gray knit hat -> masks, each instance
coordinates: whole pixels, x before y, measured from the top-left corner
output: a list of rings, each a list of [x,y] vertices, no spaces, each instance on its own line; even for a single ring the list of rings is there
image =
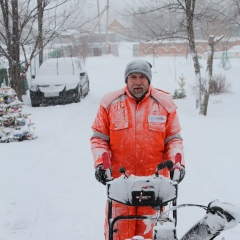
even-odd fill
[[[127,64],[125,72],[125,83],[127,80],[127,78],[129,74],[134,73],[140,73],[145,75],[148,79],[150,85],[152,78],[152,70],[151,72],[152,65],[148,62],[147,61],[138,59],[139,60],[134,60]]]

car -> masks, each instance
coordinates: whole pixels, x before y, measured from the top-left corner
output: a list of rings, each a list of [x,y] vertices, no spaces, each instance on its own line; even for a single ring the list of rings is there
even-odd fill
[[[84,62],[80,59],[76,57],[67,57],[65,58],[54,58],[44,61],[38,70],[36,76],[34,76],[30,87],[30,96],[32,107],[38,107],[41,105],[50,105],[73,103],[77,103],[89,93],[90,87],[89,78],[84,66]]]

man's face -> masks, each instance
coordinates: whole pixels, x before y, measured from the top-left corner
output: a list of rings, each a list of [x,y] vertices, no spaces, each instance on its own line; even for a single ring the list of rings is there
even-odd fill
[[[130,73],[127,79],[127,86],[129,91],[134,98],[138,101],[140,101],[144,96],[147,93],[149,85],[149,82],[146,76],[140,73]]]

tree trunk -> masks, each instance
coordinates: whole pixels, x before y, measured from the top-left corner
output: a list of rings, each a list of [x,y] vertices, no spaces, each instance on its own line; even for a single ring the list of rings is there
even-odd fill
[[[209,98],[209,84],[212,78],[212,67],[213,63],[214,45],[214,36],[210,36],[208,42],[208,54],[207,65],[206,74],[206,78],[202,87],[203,95],[203,100],[200,104],[200,114],[205,116],[207,115],[207,111]]]
[[[39,41],[38,45],[39,53],[39,65],[40,67],[43,62],[43,2],[42,0],[38,0],[38,7],[37,5],[38,11],[38,27]]]
[[[19,37],[20,39],[19,32],[19,25],[18,6],[18,2],[17,0],[13,0],[11,1],[12,7],[12,20],[13,18],[12,27],[12,41],[10,48],[12,53],[11,55],[12,59],[10,61],[10,65],[11,65],[10,69],[11,85],[11,86],[16,92],[19,100],[22,101],[22,80],[20,76],[20,69],[21,65],[20,60],[20,44]]]
[[[195,5],[195,1],[187,0],[186,0],[185,3],[186,10],[185,11],[187,19],[187,30],[189,46],[190,50],[194,65],[195,77],[195,85],[196,93],[195,98],[196,106],[197,110],[201,101],[201,76],[200,67],[199,63],[196,49],[195,45],[195,41],[193,24]]]
[[[195,97],[196,109],[198,109],[201,101],[201,78],[200,65],[198,59],[197,52],[195,48],[195,46],[194,37],[189,39],[189,46],[190,50],[194,65],[195,79]]]
[[[213,63],[213,59],[215,44],[223,38],[223,36],[222,36],[216,40],[215,41],[214,36],[209,36],[208,43],[208,54],[207,65],[206,74],[206,78],[202,87],[203,99],[201,103],[200,104],[200,110],[199,114],[201,114],[205,116],[207,115],[207,111],[209,98],[210,93],[209,92],[209,86],[211,79],[212,81]]]

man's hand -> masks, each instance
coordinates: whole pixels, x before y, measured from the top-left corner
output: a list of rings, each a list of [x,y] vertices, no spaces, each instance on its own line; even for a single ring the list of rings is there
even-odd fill
[[[107,179],[106,173],[104,172],[107,172],[103,169],[103,165],[102,164],[98,166],[97,166],[95,170],[95,176],[97,180],[98,181],[104,185],[106,185]]]
[[[180,183],[183,179],[185,175],[185,170],[184,166],[180,165],[180,163],[176,163],[178,164],[175,164],[173,172],[173,176],[172,180],[177,182]]]

